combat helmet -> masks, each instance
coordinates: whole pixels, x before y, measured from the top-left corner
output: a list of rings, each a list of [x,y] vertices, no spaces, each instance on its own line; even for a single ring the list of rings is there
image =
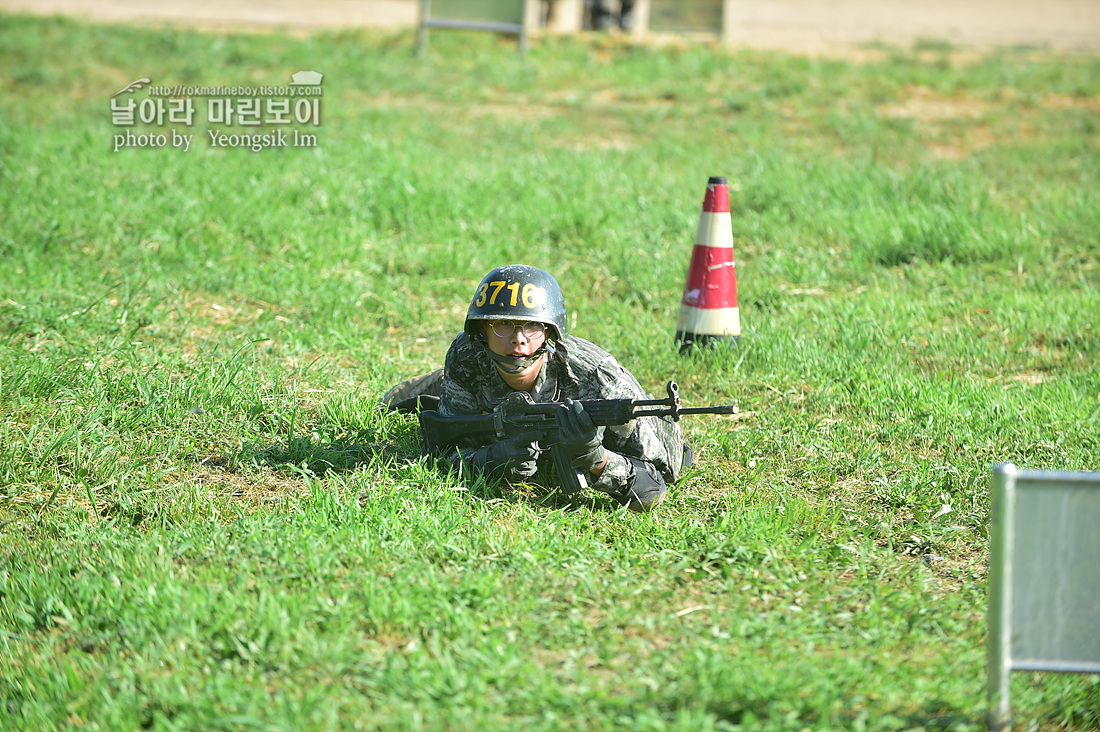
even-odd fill
[[[494,269],[485,276],[476,288],[467,313],[464,330],[474,342],[483,345],[494,360],[507,366],[526,367],[526,361],[537,358],[546,350],[552,351],[562,339],[568,335],[566,310],[562,290],[552,275],[545,271],[528,265],[512,264]],[[536,321],[547,325],[546,345],[527,359],[519,360],[494,354],[486,346],[479,322],[492,320]]]
[[[474,322],[503,319],[521,321],[537,321],[552,326],[553,333],[548,332],[548,338],[557,341],[567,335],[567,315],[562,290],[552,275],[545,271],[528,265],[514,264],[497,268],[488,273],[477,286],[467,313],[464,329],[473,336],[478,327]]]

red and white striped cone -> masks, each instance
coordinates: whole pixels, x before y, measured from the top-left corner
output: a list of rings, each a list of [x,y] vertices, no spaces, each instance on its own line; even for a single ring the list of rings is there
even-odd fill
[[[723,177],[711,177],[708,181],[706,193],[694,242],[694,246],[681,305],[677,320],[676,340],[682,353],[697,345],[711,345],[720,341],[735,342],[740,336],[740,324],[737,300],[736,271],[727,180]]]

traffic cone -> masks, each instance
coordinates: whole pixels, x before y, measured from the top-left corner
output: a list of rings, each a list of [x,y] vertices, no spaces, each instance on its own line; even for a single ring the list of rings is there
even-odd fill
[[[736,271],[727,180],[723,177],[710,177],[698,225],[684,292],[677,320],[676,340],[682,353],[697,345],[710,345],[720,342],[735,342],[740,336],[740,324],[737,300]]]

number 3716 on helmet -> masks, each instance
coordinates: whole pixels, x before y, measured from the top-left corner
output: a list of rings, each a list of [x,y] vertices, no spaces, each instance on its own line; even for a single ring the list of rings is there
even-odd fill
[[[544,323],[555,332],[547,334],[555,342],[567,335],[567,315],[562,290],[552,275],[540,269],[527,265],[515,264],[497,268],[488,273],[477,286],[466,316],[465,331],[473,336],[481,321],[509,320],[516,321],[535,321]]]

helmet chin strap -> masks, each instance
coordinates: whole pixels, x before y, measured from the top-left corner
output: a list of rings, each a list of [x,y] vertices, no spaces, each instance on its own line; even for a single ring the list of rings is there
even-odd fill
[[[488,348],[485,349],[490,358],[494,360],[497,364],[498,368],[509,374],[519,374],[531,367],[546,353],[554,354],[554,347],[544,343],[538,350],[527,356],[515,357],[498,354]]]

